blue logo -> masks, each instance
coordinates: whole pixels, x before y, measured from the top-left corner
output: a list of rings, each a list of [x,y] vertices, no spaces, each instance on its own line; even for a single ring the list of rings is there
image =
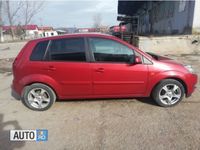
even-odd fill
[[[44,129],[37,129],[36,132],[36,141],[48,141],[48,130]]]

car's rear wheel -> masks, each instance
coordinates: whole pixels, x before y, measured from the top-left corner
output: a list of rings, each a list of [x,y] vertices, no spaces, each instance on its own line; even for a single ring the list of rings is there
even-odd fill
[[[53,104],[55,102],[56,98],[55,92],[48,86],[40,83],[36,83],[25,87],[23,91],[22,100],[23,104],[29,108],[33,110],[42,111],[49,109]]]
[[[182,99],[184,95],[184,87],[179,81],[172,79],[166,79],[164,80],[163,80],[157,85],[153,91],[152,95],[154,100],[158,103],[157,104],[163,107],[170,107],[175,105],[179,103]]]

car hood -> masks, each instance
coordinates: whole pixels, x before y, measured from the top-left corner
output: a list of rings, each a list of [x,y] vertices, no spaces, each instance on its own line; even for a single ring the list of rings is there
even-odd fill
[[[174,60],[167,57],[158,55],[150,52],[147,52],[147,54],[148,54],[152,57],[158,61],[171,64],[182,65],[182,64]]]

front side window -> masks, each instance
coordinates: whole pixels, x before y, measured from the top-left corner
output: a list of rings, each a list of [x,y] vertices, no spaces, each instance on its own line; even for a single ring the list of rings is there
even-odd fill
[[[69,39],[64,39],[52,40],[51,44],[49,48],[49,54],[50,60],[55,61],[86,61],[85,52],[84,39],[82,38],[67,38]]]
[[[47,48],[47,44],[48,46],[49,41],[41,41],[43,42],[39,42],[34,48],[30,57],[30,60],[33,61],[42,61],[46,50]]]
[[[132,60],[134,59],[134,51],[126,46],[115,41],[107,39],[97,38],[90,38],[89,41],[91,50],[92,50],[94,57],[95,61],[100,62],[115,62],[120,63],[120,62],[124,63],[128,63]]]

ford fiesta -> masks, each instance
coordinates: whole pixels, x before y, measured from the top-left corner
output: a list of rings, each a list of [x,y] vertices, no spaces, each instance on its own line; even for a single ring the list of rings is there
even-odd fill
[[[12,88],[13,88],[13,97],[19,95],[24,105],[33,110],[43,111],[51,107],[54,102],[58,99],[79,99],[110,98],[143,97],[151,97],[156,101],[158,105],[165,107],[173,106],[179,103],[185,95],[187,97],[193,93],[197,80],[197,75],[193,73],[192,67],[188,65],[182,65],[168,58],[149,53],[146,53],[131,45],[113,36],[101,34],[72,34],[68,35],[38,39],[30,41],[26,44],[16,58],[13,64],[13,72],[14,76]]]

